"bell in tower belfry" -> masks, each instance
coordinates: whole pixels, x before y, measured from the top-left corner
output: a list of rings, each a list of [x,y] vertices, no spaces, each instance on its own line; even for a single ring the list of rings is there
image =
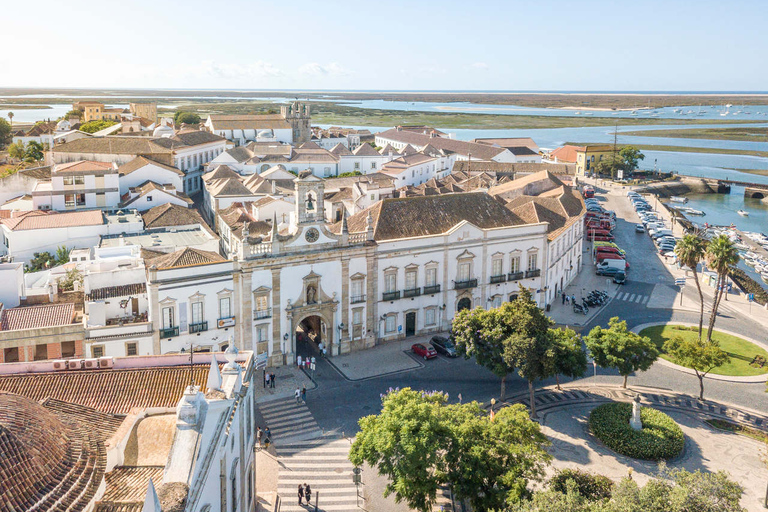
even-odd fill
[[[306,203],[306,207],[307,211],[314,210],[314,205],[313,203],[311,194],[308,194],[307,197]]]

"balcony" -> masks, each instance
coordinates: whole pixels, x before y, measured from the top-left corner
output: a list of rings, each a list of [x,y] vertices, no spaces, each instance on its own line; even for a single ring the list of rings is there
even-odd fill
[[[254,310],[253,320],[258,320],[262,319],[269,318],[272,316],[272,312],[271,308],[268,308],[264,309],[260,309]]]
[[[508,281],[515,281],[520,280],[524,278],[524,272],[520,271],[522,272],[513,272],[508,274]]]
[[[471,280],[459,281],[455,281],[455,289],[466,289],[473,288],[477,286],[477,279],[469,279]]]
[[[425,286],[423,292],[425,295],[439,293],[441,288],[439,284],[437,285]]]
[[[540,269],[537,269],[533,270],[528,270],[524,273],[526,278],[531,278],[538,277],[542,274]]]
[[[395,291],[391,292],[384,292],[383,295],[383,301],[389,301],[396,300],[400,298],[400,291]]]
[[[421,290],[418,286],[417,288],[407,289],[403,290],[403,297],[405,298],[412,297],[416,297],[421,295]]]
[[[350,301],[352,305],[353,304],[366,302],[366,295],[354,295],[356,296],[352,296]]]
[[[177,325],[176,327],[172,327],[168,328],[160,329],[159,333],[161,339],[166,338],[174,337],[179,335],[179,328]]]
[[[189,333],[196,333],[203,332],[208,330],[208,322],[206,321],[202,321],[204,322],[193,323],[189,325]]]
[[[491,276],[490,279],[490,283],[493,284],[502,283],[506,281],[507,277],[506,275],[502,274],[501,275]]]

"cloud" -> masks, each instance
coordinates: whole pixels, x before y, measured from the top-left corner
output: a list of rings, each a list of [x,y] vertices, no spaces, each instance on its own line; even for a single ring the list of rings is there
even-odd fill
[[[339,64],[335,62],[330,63],[326,65],[322,65],[316,62],[313,62],[302,65],[298,70],[300,74],[314,76],[346,76],[352,74],[353,72],[343,67]]]
[[[218,78],[232,79],[241,78],[252,78],[279,77],[284,75],[283,71],[276,67],[271,63],[259,60],[251,63],[242,64],[228,63],[223,63],[211,61],[203,61],[197,71],[202,75]]]
[[[489,68],[488,64],[487,64],[483,62],[477,62],[470,64],[469,68],[470,67],[479,70],[486,70]]]

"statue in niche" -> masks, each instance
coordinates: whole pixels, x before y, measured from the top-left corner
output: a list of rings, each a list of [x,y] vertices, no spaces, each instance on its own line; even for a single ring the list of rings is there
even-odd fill
[[[306,297],[307,295],[307,302],[308,304],[312,304],[316,303],[316,297],[317,293],[316,289],[314,285],[309,285],[307,288]]]

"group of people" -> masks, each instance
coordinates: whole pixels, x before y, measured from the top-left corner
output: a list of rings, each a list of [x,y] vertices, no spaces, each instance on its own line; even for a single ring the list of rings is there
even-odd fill
[[[271,442],[271,432],[268,426],[262,431],[261,427],[257,427],[256,437],[260,447],[263,446],[268,449]]]
[[[298,387],[297,387],[294,393],[295,398],[298,405],[299,404],[306,403],[306,386],[302,385],[301,391]]]
[[[568,295],[563,292],[562,295],[562,302],[563,304],[567,304],[576,303],[576,299],[575,295],[571,295],[571,296]]]
[[[303,359],[301,355],[297,355],[297,365],[298,369],[310,370],[311,365],[315,364],[316,360],[315,357],[307,357]]]
[[[264,387],[275,388],[275,385],[276,377],[274,373],[266,372],[264,374]]]
[[[309,505],[311,504],[311,498],[312,492],[311,488],[308,484],[304,483],[303,485],[299,483],[298,490],[298,504],[303,505],[302,501],[306,497],[306,504]]]

